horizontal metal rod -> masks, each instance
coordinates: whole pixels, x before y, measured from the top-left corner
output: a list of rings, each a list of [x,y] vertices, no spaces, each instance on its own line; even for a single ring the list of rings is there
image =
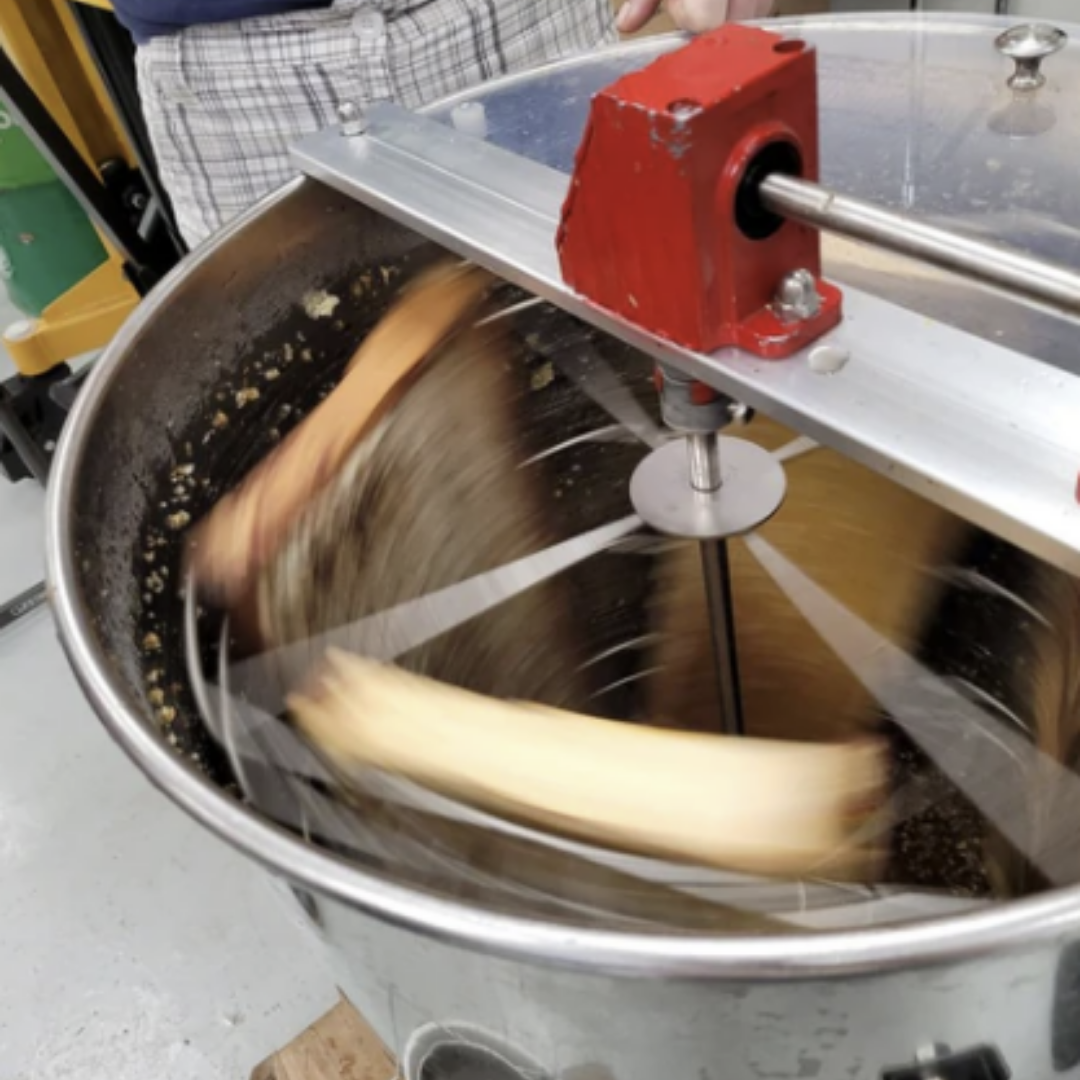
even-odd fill
[[[814,183],[775,173],[764,180],[759,188],[763,205],[773,213],[826,231],[870,244],[1000,289],[1019,298],[1025,298],[1073,315],[1080,315],[1080,272],[985,240],[974,239],[927,223],[913,216],[881,208],[873,204],[833,192]]]

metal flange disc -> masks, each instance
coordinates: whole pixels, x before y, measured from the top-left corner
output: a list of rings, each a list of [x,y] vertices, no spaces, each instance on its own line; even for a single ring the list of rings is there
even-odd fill
[[[752,443],[737,438],[721,437],[719,443],[722,484],[716,492],[700,492],[691,487],[686,441],[682,439],[673,440],[653,452],[640,463],[630,479],[630,497],[637,514],[653,529],[668,536],[699,540],[720,539],[748,533],[768,520],[777,511],[786,493],[786,477],[782,467],[771,454]]]

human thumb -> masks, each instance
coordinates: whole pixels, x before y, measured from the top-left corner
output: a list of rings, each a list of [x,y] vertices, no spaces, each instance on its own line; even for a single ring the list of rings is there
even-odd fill
[[[728,20],[733,21],[753,20],[766,18],[773,14],[776,4],[776,0],[731,0],[729,7]]]
[[[632,34],[643,28],[656,13],[660,6],[660,0],[625,0],[618,12],[616,19],[616,27],[622,34]]]

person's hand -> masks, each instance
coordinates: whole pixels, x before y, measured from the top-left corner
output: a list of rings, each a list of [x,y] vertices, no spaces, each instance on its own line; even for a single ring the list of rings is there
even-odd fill
[[[727,22],[764,18],[771,14],[776,0],[625,0],[617,15],[617,29],[625,35],[639,30],[660,10],[661,2],[678,29],[692,33],[702,33],[714,29]]]

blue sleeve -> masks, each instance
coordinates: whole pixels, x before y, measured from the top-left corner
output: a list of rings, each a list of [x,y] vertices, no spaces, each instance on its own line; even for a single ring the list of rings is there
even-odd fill
[[[132,34],[140,44],[155,36],[174,33],[189,27],[204,24],[231,22],[311,8],[330,6],[332,0],[112,0],[117,18]]]

